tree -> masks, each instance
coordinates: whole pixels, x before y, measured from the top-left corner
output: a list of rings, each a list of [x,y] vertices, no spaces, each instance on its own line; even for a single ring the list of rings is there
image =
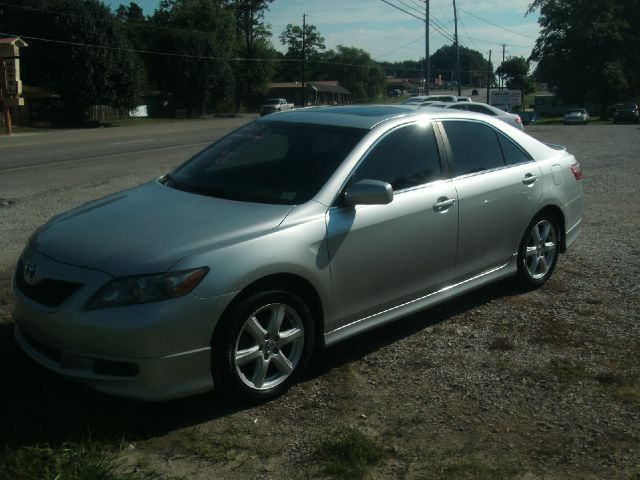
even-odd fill
[[[361,49],[339,45],[336,50],[330,50],[322,55],[322,74],[317,80],[338,80],[340,84],[351,92],[355,102],[360,102],[374,100],[384,95],[386,81],[384,71],[377,63],[373,61],[368,53]]]
[[[280,76],[290,80],[302,81],[302,68],[307,68],[305,78],[312,78],[316,72],[311,66],[307,64],[307,60],[320,60],[320,51],[325,49],[324,39],[314,25],[306,24],[304,27],[288,24],[279,37],[282,45],[286,45],[288,49],[284,57],[288,62],[282,62]],[[299,62],[303,64],[299,67],[295,64]]]
[[[487,72],[490,66],[488,61],[486,61],[480,52],[460,46],[460,57],[461,83],[466,83],[474,87],[479,87],[486,82]],[[456,48],[452,45],[445,45],[431,55],[431,73],[433,77],[431,80],[432,84],[439,74],[445,81],[449,79],[453,80],[456,69]]]
[[[640,41],[640,31],[637,27],[640,22],[640,0],[633,0],[535,0],[530,4],[528,13],[540,9],[539,22],[542,28],[531,57],[538,64],[535,74],[538,80],[547,82],[564,101],[582,106],[588,101],[599,102],[601,117],[606,118],[610,102],[640,94],[640,80],[637,69],[640,64],[640,52],[637,46]]]
[[[505,78],[507,88],[515,90],[520,90],[521,94],[521,107],[524,108],[524,96],[527,91],[527,84],[531,89],[531,83],[529,75],[529,63],[525,58],[520,56],[521,57],[513,57],[503,62],[496,70],[497,75]]]
[[[233,10],[222,0],[162,0],[151,20],[152,25],[160,28],[152,50],[172,53],[157,59],[153,69],[153,75],[159,88],[171,92],[176,102],[184,107],[188,116],[203,114],[208,105],[227,104],[233,101],[236,84],[228,53],[236,51],[236,31]]]
[[[236,104],[238,105],[244,100],[250,109],[255,109],[258,100],[267,92],[268,86],[274,73],[273,62],[269,61],[275,56],[275,52],[270,42],[271,33],[268,25],[264,25],[264,14],[272,0],[234,0],[233,4],[238,38],[238,57],[248,60],[241,62],[237,62],[234,69],[238,87],[236,91]]]
[[[28,84],[51,88],[59,94],[70,119],[82,121],[90,105],[99,104],[130,108],[136,105],[144,85],[144,69],[126,37],[121,22],[117,21],[108,7],[98,0],[50,0],[44,4],[39,0],[11,0],[3,3],[3,14],[0,18],[1,29],[15,34],[56,40],[61,43],[30,40],[28,49],[23,50],[21,64],[23,81]]]

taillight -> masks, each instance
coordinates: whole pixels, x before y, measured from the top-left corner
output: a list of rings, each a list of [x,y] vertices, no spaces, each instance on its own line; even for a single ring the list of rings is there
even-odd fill
[[[571,170],[576,180],[579,180],[583,179],[583,174],[580,163],[578,162],[577,162],[572,165],[571,166]]]

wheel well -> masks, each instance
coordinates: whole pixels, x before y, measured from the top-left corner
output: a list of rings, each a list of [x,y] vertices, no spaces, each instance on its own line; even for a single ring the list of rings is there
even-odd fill
[[[536,215],[538,217],[543,215],[547,215],[551,216],[556,219],[559,225],[560,233],[560,252],[565,254],[566,250],[566,234],[565,219],[561,209],[554,205],[549,205],[540,210]]]
[[[324,317],[321,300],[315,288],[305,279],[297,275],[281,273],[267,276],[255,281],[247,286],[239,292],[225,309],[220,318],[224,318],[235,306],[246,298],[261,291],[277,289],[286,290],[296,294],[305,302],[311,312],[315,328],[315,333],[314,344],[318,347],[324,346]],[[223,322],[219,321],[215,327],[212,340],[216,335],[219,327]]]

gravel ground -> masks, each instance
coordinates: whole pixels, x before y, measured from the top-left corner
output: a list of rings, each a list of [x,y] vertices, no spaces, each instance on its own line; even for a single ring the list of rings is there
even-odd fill
[[[8,402],[3,410],[7,444],[18,447],[74,441],[86,437],[124,443],[117,456],[120,472],[159,478],[344,478],[453,479],[463,478],[566,479],[640,479],[640,248],[637,242],[640,220],[637,180],[640,176],[640,129],[635,125],[590,125],[586,127],[532,126],[526,131],[545,142],[564,144],[582,162],[587,206],[582,237],[561,259],[552,279],[541,289],[523,294],[512,289],[509,281],[493,285],[335,346],[316,356],[306,377],[285,396],[267,404],[246,409],[226,404],[212,394],[152,406],[113,398],[58,379],[23,358],[11,338],[7,265],[26,235],[18,225],[4,260],[5,273],[0,278],[0,376],[5,379],[0,393]],[[360,444],[371,446],[377,455],[361,457],[362,468],[348,473],[335,467],[326,444],[356,431]],[[98,186],[99,193],[136,182],[136,176]],[[64,187],[39,194],[63,205]],[[347,440],[337,444],[344,451],[358,450]],[[44,209],[46,205],[35,198],[25,201]],[[29,213],[42,218],[46,209]]]

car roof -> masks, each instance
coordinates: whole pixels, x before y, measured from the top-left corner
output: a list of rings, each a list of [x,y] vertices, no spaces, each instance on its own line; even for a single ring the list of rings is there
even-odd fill
[[[366,129],[370,129],[384,121],[394,118],[415,113],[417,110],[415,106],[403,105],[351,105],[347,106],[313,107],[292,110],[261,118],[259,121],[271,121],[305,123],[350,127]]]

